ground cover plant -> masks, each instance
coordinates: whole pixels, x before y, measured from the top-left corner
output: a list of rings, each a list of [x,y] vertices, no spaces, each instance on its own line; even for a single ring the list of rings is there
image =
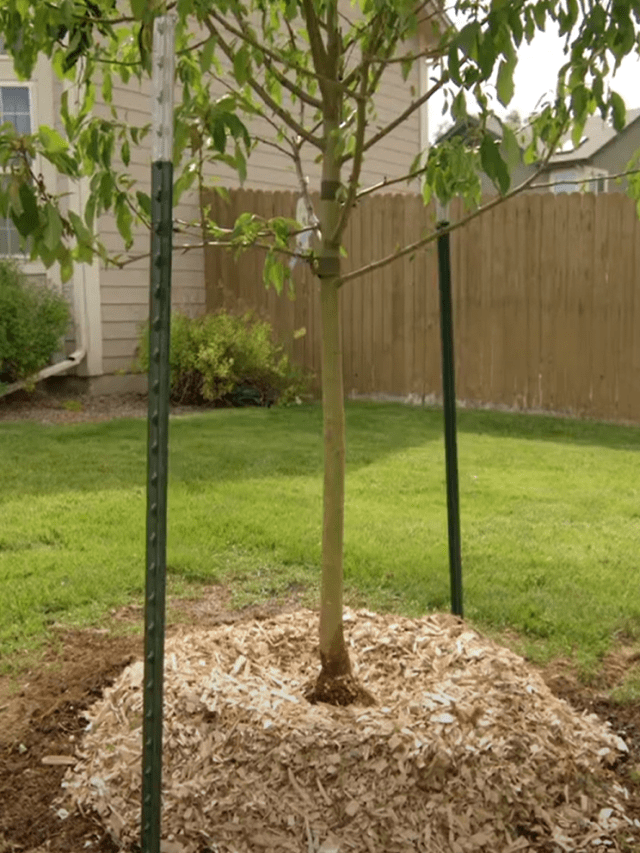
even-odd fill
[[[487,411],[462,411],[459,436],[465,616],[482,629],[516,635],[518,649],[541,661],[560,655],[574,656],[587,674],[615,639],[640,636],[637,552],[639,435],[637,428]],[[53,426],[23,423],[0,424],[0,450],[3,460],[0,537],[0,665],[8,668],[17,652],[40,644],[51,625],[98,623],[114,606],[141,599],[144,581],[145,421],[133,420]],[[171,446],[168,559],[170,590],[194,589],[202,584],[223,583],[232,588],[237,604],[251,603],[303,590],[308,604],[316,605],[321,546],[321,409],[311,405],[263,410],[221,410],[171,421]],[[449,608],[441,411],[435,409],[361,403],[348,404],[347,508],[345,557],[347,598],[349,603],[411,615]]]
[[[309,391],[309,378],[300,368],[293,365],[281,345],[275,342],[272,326],[251,312],[238,316],[221,311],[194,318],[175,312],[171,320],[169,370],[171,401],[189,404],[211,403],[220,406],[271,405],[275,402],[291,403]],[[139,341],[139,366],[146,373],[149,368],[149,328],[146,324],[141,331]]]

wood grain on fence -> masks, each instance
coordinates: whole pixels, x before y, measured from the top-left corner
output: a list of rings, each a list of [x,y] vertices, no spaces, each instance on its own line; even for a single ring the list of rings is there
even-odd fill
[[[492,209],[451,234],[457,398],[475,402],[640,422],[640,250],[636,250],[640,229],[634,202],[618,193],[596,196],[588,194],[524,194]],[[350,394],[385,394],[423,399],[441,393],[437,265],[436,246],[432,243],[410,255],[346,284],[342,291],[345,391]],[[263,251],[255,250],[234,258],[220,248],[210,247],[206,254],[206,310],[254,311],[269,320],[297,363],[320,373],[320,337],[318,285],[302,262],[296,265],[293,275],[294,292],[277,295],[262,284]],[[354,270],[433,230],[433,209],[425,209],[419,197],[390,194],[364,200],[354,211],[345,239],[345,270]],[[228,202],[213,193],[205,199],[216,222],[229,226],[246,210],[264,216],[294,216],[297,197],[291,192],[232,191]],[[454,221],[463,211],[458,202],[451,207]]]

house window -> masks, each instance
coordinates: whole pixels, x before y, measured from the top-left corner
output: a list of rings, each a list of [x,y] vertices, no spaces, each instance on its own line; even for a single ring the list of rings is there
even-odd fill
[[[550,179],[556,183],[551,188],[553,193],[557,194],[564,193],[571,193],[579,191],[579,184],[576,182],[579,177],[575,170],[559,170],[550,174]]]
[[[606,193],[608,190],[608,186],[607,177],[603,174],[599,174],[594,172],[594,178],[597,177],[597,180],[591,183],[591,191],[598,194],[602,193]]]
[[[27,134],[32,132],[31,105],[30,90],[28,86],[20,85],[0,85],[0,124],[7,122],[11,123],[20,134]],[[23,256],[24,252],[20,249],[20,240],[18,232],[10,218],[0,218],[0,256]]]

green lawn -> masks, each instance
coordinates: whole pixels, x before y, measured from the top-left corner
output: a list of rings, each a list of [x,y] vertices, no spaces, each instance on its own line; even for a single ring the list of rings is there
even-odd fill
[[[569,654],[588,670],[617,638],[640,638],[640,431],[636,428],[488,411],[459,412],[459,453],[465,617],[485,631],[518,634],[527,653],[538,660]],[[0,424],[1,491],[0,501],[0,666],[9,666],[13,653],[39,645],[51,624],[99,622],[112,607],[141,597],[144,580],[146,422],[127,420],[107,423],[55,426],[18,423]],[[170,591],[183,592],[203,583],[221,582],[233,588],[236,604],[266,599],[303,587],[311,604],[317,600],[321,528],[321,411],[318,405],[288,408],[223,410],[171,421],[168,565]],[[359,403],[347,405],[348,455],[345,568],[348,602],[406,614],[449,609],[449,591],[442,425],[441,411],[390,404]]]

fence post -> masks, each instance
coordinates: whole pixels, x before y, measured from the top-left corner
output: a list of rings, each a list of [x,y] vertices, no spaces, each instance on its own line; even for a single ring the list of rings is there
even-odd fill
[[[441,338],[442,358],[443,398],[445,436],[445,449],[448,525],[449,562],[450,568],[451,606],[452,614],[463,617],[461,550],[457,453],[455,376],[450,261],[450,236],[444,210],[437,225],[440,233],[437,239],[438,251]]]
[[[153,137],[151,202],[152,211],[149,340],[147,527],[143,711],[141,845],[143,853],[159,853],[161,833],[163,679],[165,612],[168,439],[170,312],[171,307],[173,102],[175,18],[168,15],[155,18],[153,49],[152,130]]]

